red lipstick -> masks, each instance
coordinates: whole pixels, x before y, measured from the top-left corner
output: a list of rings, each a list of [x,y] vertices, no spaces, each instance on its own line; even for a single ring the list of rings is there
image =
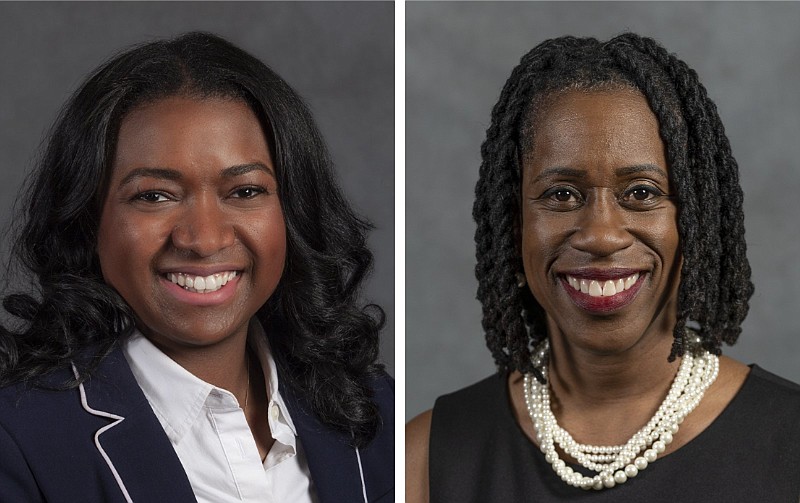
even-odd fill
[[[573,302],[579,307],[594,314],[608,314],[623,308],[632,302],[643,284],[646,273],[633,270],[618,270],[610,271],[592,271],[588,275],[586,270],[573,276],[579,279],[606,280],[613,280],[639,272],[639,277],[633,285],[628,289],[610,296],[592,296],[574,288],[570,285],[565,274],[559,277],[565,290]]]

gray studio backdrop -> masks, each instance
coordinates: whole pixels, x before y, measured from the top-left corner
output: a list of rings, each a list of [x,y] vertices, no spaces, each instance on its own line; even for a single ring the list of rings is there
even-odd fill
[[[61,106],[89,72],[117,51],[136,43],[193,30],[214,31],[261,59],[290,83],[308,102],[329,146],[343,188],[358,211],[376,225],[369,242],[375,254],[375,268],[364,294],[367,300],[383,305],[389,317],[382,344],[382,359],[394,374],[394,7],[391,3],[363,2],[242,2],[174,2],[112,3],[98,2],[12,3],[0,2],[0,213],[0,223],[6,228],[17,192],[31,166],[41,139]]]
[[[427,3],[410,1],[406,6],[406,410],[407,419],[432,406],[435,397],[474,382],[494,371],[491,355],[485,347],[480,322],[480,305],[475,299],[473,224],[471,210],[480,159],[479,149],[489,123],[490,113],[503,85],[522,55],[544,39],[565,35],[608,37],[629,30],[654,37],[694,68],[716,102],[740,168],[745,195],[746,233],[756,292],[738,345],[723,352],[747,363],[755,364],[800,383],[800,266],[800,235],[798,231],[800,174],[800,3],[594,2]]]

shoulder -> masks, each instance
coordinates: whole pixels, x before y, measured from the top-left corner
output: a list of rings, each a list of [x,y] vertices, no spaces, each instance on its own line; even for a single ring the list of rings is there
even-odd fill
[[[408,503],[426,503],[429,499],[428,491],[429,487],[428,466],[430,428],[432,415],[432,410],[428,410],[417,416],[406,424],[406,438],[405,452],[406,470],[406,497]]]
[[[482,419],[492,416],[497,412],[490,409],[499,403],[504,403],[507,377],[505,374],[495,374],[476,383],[438,398],[433,409],[421,413],[406,424],[405,432],[406,436],[405,454],[406,458],[406,496],[408,502],[419,503],[427,503],[430,498],[431,452],[434,452],[434,467],[441,460],[443,448],[452,447],[453,441],[469,448],[474,447],[471,442],[462,442],[467,438],[473,438],[474,424]]]
[[[0,423],[8,427],[17,424],[23,425],[33,418],[37,418],[39,423],[47,419],[49,412],[60,411],[64,412],[69,410],[69,404],[77,401],[78,389],[59,389],[69,380],[70,376],[67,370],[55,372],[36,385],[26,382],[21,382],[0,388]]]
[[[434,424],[439,419],[453,414],[462,415],[468,413],[485,411],[487,407],[496,406],[506,401],[507,380],[508,376],[503,373],[497,373],[466,387],[451,393],[440,396],[436,401],[433,410]]]
[[[800,466],[800,386],[767,371],[753,364],[750,372],[740,390],[719,417],[717,425],[719,431],[724,431],[728,437],[736,437],[740,439],[740,447],[746,445],[752,459],[757,450],[770,458],[782,459],[791,466]]]
[[[382,370],[381,373],[369,380],[368,384],[372,391],[374,400],[378,403],[381,408],[383,413],[385,409],[391,409],[392,416],[394,411],[395,397],[394,379],[389,374]]]
[[[753,365],[750,373],[742,388],[741,397],[743,403],[767,416],[776,415],[784,420],[791,418],[800,419],[800,385],[780,377],[757,366]],[[794,423],[800,427],[800,421]]]
[[[378,407],[382,422],[382,425],[377,436],[370,444],[369,449],[373,450],[377,449],[385,452],[390,450],[388,457],[394,458],[394,436],[395,414],[395,403],[394,380],[387,372],[382,372],[377,376],[371,378],[369,382],[369,386],[372,392],[372,399]]]
[[[766,386],[776,392],[793,396],[800,397],[800,385],[776,375],[756,365],[752,365],[751,370],[751,375],[753,379],[759,381],[761,385]]]
[[[0,483],[1,493],[11,501],[38,501],[54,491],[70,495],[91,490],[86,486],[80,487],[69,480],[87,480],[86,474],[102,473],[103,463],[96,460],[93,440],[96,432],[108,424],[108,420],[88,413],[83,405],[86,400],[84,390],[98,384],[93,378],[80,387],[64,388],[64,384],[72,377],[70,370],[62,369],[50,375],[40,383],[41,387],[20,383],[0,388]],[[54,465],[63,467],[56,474],[52,470]]]
[[[20,446],[47,446],[52,449],[68,450],[75,449],[77,445],[87,445],[81,436],[88,435],[90,439],[98,428],[108,423],[108,418],[94,413],[98,410],[111,410],[123,416],[142,407],[146,399],[137,384],[121,351],[117,349],[105,357],[89,377],[81,385],[69,385],[75,376],[73,369],[60,369],[46,376],[35,384],[18,383],[0,389],[0,424]]]
[[[499,419],[510,413],[510,406],[508,394],[508,375],[504,373],[497,373],[469,386],[449,394],[440,396],[435,402],[430,419],[429,445],[433,454],[450,451],[454,446],[463,444],[466,438],[475,447],[487,441],[487,433],[496,427]]]

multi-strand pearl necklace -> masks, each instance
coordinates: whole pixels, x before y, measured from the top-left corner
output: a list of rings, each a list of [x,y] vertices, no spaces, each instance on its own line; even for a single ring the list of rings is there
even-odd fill
[[[672,441],[685,417],[697,406],[705,392],[717,377],[719,369],[718,357],[706,351],[696,349],[685,354],[668,394],[650,421],[623,445],[611,446],[596,446],[577,443],[568,432],[559,426],[550,406],[550,390],[548,385],[542,385],[531,374],[526,374],[524,380],[524,392],[528,411],[533,423],[540,449],[558,476],[570,486],[600,490],[624,483],[644,469],[658,457]],[[542,370],[543,377],[547,378],[546,361],[550,344],[545,340],[536,350],[532,357],[533,365]],[[586,469],[596,472],[595,476],[586,476],[572,469],[560,458],[556,450],[556,444],[568,455]],[[691,347],[699,348],[699,338],[694,334],[687,334]]]

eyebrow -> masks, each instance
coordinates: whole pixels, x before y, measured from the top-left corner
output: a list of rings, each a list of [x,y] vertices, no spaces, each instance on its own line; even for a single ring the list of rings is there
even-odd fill
[[[143,178],[153,178],[172,181],[180,180],[183,176],[181,172],[177,170],[167,168],[149,167],[144,167],[131,170],[120,182],[119,187],[123,187],[135,180]],[[272,168],[260,162],[253,162],[244,164],[236,165],[223,169],[219,175],[223,178],[232,178],[243,175],[252,171],[260,170],[275,178],[275,174]]]
[[[615,170],[615,174],[620,177],[633,175],[641,173],[652,173],[660,175],[665,179],[669,178],[665,170],[653,164],[639,164],[631,166],[622,167]]]
[[[586,171],[581,169],[562,167],[552,167],[544,170],[533,179],[532,183],[537,183],[543,179],[550,178],[555,176],[573,178],[584,178],[586,175]]]
[[[566,167],[557,167],[546,168],[538,175],[534,179],[532,183],[536,183],[544,179],[556,176],[560,177],[577,178],[577,179],[584,178],[587,174],[586,170]],[[615,169],[615,175],[619,177],[629,176],[644,173],[654,173],[659,175],[668,180],[667,173],[661,168],[652,164],[636,164],[638,165],[627,166]]]

